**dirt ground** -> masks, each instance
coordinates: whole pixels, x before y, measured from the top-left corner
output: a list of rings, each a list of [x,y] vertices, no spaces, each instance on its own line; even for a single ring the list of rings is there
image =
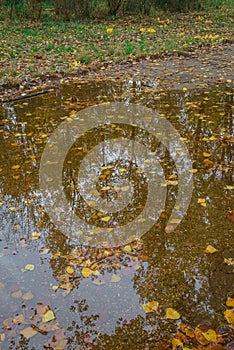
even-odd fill
[[[148,87],[156,87],[163,90],[174,89],[184,89],[205,88],[211,85],[223,83],[231,87],[234,87],[234,43],[227,43],[211,47],[204,47],[187,56],[183,56],[175,55],[152,59],[145,59],[138,62],[129,60],[116,65],[111,62],[98,63],[94,62],[88,66],[77,67],[75,74],[71,76],[63,76],[58,74],[52,77],[45,77],[38,81],[31,81],[21,90],[19,86],[9,87],[1,87],[0,92],[0,98],[2,101],[11,97],[19,96],[23,93],[31,93],[29,92],[53,87],[64,82],[72,84],[73,81],[86,80],[90,80],[99,78],[104,79],[117,79],[121,81],[128,79],[141,80],[142,85]]]

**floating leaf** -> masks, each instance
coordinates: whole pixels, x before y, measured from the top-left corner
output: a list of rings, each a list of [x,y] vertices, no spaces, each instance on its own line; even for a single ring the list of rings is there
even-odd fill
[[[34,296],[33,295],[30,290],[29,292],[25,293],[22,297],[23,300],[29,300],[33,299]]]
[[[106,217],[101,218],[102,221],[107,222],[109,221],[111,217],[110,216],[106,216]]]
[[[93,274],[93,270],[89,269],[91,268],[84,267],[81,272],[83,277],[87,278],[91,276]]]
[[[230,185],[228,185],[227,184],[226,189],[231,190],[233,190],[234,188],[234,186]]]
[[[12,293],[11,296],[15,299],[21,298],[22,297],[22,293],[19,289],[18,291]]]
[[[37,331],[34,330],[30,327],[28,327],[20,331],[20,335],[21,333],[25,338],[29,339],[38,333],[37,332]]]
[[[211,329],[207,329],[209,330],[205,332],[203,332],[203,336],[206,337],[204,338],[210,342],[216,342],[217,340],[217,335],[215,331]]]
[[[218,251],[217,250],[217,249],[212,246],[213,245],[208,245],[205,250],[204,252],[207,253],[212,254]]]
[[[189,172],[192,173],[197,173],[198,171],[198,169],[190,169]]]
[[[228,323],[234,323],[234,310],[225,310],[224,315]]]
[[[174,338],[172,341],[172,350],[176,350],[179,346],[180,347],[184,349],[183,347],[183,343],[178,339]]]
[[[54,319],[55,319],[55,318],[54,314],[52,310],[48,310],[43,316],[42,314],[42,321],[44,322],[48,322]]]
[[[226,305],[229,307],[234,307],[234,298],[232,298],[228,297],[226,301]]]
[[[206,207],[206,199],[202,198],[198,198],[198,201],[196,201],[200,204],[202,205],[200,206]]]
[[[204,152],[203,155],[205,157],[210,157],[212,155],[210,153]]]
[[[171,319],[176,320],[180,318],[180,314],[175,310],[171,308],[167,308],[166,311],[166,317],[167,319]]]
[[[130,245],[126,245],[128,246],[125,246],[123,250],[128,253],[130,253],[132,250]]]
[[[153,301],[149,302],[142,304],[142,306],[144,310],[146,313],[150,313],[158,310],[159,303],[156,301]]]
[[[121,278],[119,275],[115,274],[113,274],[111,280],[111,282],[117,283],[118,282],[122,279]]]
[[[73,274],[74,272],[74,268],[72,266],[68,266],[66,269],[66,272],[69,274]]]
[[[20,165],[14,165],[10,168],[13,170],[16,170],[20,168]]]
[[[27,264],[24,269],[29,271],[33,271],[34,269],[34,265],[32,264]]]

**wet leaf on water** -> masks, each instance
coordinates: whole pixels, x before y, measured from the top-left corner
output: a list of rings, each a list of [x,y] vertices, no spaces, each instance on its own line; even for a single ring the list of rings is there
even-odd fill
[[[210,342],[217,342],[217,335],[215,331],[211,329],[209,329],[205,332],[203,332],[203,336],[206,337],[204,338]]]
[[[195,333],[196,339],[201,345],[205,345],[205,346],[209,344],[209,341],[204,337],[202,329],[198,328],[200,327],[198,325],[195,330]]]
[[[105,284],[105,281],[100,279],[96,279],[91,282],[96,285],[101,285]]]
[[[23,300],[29,300],[33,299],[34,296],[33,295],[30,290],[29,292],[25,293],[22,297]]]
[[[33,264],[27,264],[24,269],[29,271],[33,271],[35,267],[34,266]]]
[[[121,279],[121,277],[119,275],[115,274],[113,274],[111,278],[111,282],[116,283],[120,281]]]
[[[5,341],[5,335],[6,334],[2,333],[0,335],[0,341],[3,342]]]
[[[108,222],[109,221],[111,217],[109,216],[105,216],[107,217],[102,217],[101,220],[105,222]]]
[[[205,253],[212,254],[218,251],[217,250],[217,249],[212,246],[213,245],[208,245],[204,251]]]
[[[73,274],[74,272],[74,268],[72,266],[68,266],[66,269],[66,272],[69,274]]]
[[[93,270],[89,269],[91,268],[84,267],[81,272],[83,277],[87,278],[91,276],[93,274]]]
[[[232,258],[224,258],[224,263],[228,265],[229,266],[234,266],[234,259]]]
[[[159,304],[157,301],[153,301],[149,302],[142,304],[142,306],[144,310],[146,313],[150,313],[158,310]]]
[[[132,249],[130,245],[126,245],[128,246],[125,246],[123,250],[128,253],[129,253],[133,250]]]
[[[206,199],[202,198],[198,198],[198,201],[197,201],[201,206],[206,207]]]
[[[166,318],[169,319],[176,320],[180,318],[180,314],[175,310],[172,308],[167,308],[166,311]]]
[[[231,190],[233,190],[234,188],[234,186],[230,185],[228,185],[227,184],[226,189]]]
[[[203,155],[205,157],[210,157],[212,155],[210,153],[204,152]]]
[[[190,338],[194,338],[195,337],[194,330],[190,327],[184,323],[181,322],[179,328],[180,331]]]
[[[21,324],[25,323],[24,315],[22,314],[15,316],[12,321],[13,321],[14,324]]]
[[[55,317],[55,316],[52,310],[48,310],[43,316],[42,314],[42,321],[44,322],[48,322],[56,318]]]
[[[198,171],[198,169],[190,169],[189,172],[192,173],[197,173]]]
[[[10,168],[13,170],[16,170],[20,168],[22,166],[18,165],[14,165]]]
[[[234,298],[228,297],[226,301],[226,305],[229,307],[234,307]]]
[[[174,338],[172,341],[172,350],[176,350],[179,346],[180,347],[184,349],[183,347],[183,343],[178,339]]]
[[[31,240],[36,240],[40,238],[40,233],[38,232],[33,232],[31,238]]]
[[[234,323],[234,310],[225,310],[224,315],[226,319],[229,324]]]
[[[22,291],[18,290],[18,291],[12,293],[11,296],[15,299],[21,298],[22,296]]]
[[[21,333],[25,338],[29,339],[38,333],[37,332],[37,331],[34,330],[30,327],[28,327],[20,331],[20,335]]]

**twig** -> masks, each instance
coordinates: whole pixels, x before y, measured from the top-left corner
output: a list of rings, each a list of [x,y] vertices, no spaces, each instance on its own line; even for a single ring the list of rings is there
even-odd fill
[[[2,105],[4,103],[11,102],[15,101],[29,98],[44,94],[54,91],[53,89],[48,89],[50,90],[45,90],[32,93],[19,96],[13,98],[9,98],[5,100],[3,100],[1,101]]]

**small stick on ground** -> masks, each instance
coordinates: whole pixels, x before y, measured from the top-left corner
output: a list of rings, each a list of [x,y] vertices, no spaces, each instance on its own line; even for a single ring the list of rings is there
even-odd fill
[[[4,103],[11,102],[15,101],[29,98],[44,94],[54,91],[53,89],[47,89],[49,90],[45,90],[32,93],[28,94],[26,94],[12,98],[7,98],[9,99],[3,100],[1,101],[2,105]]]

